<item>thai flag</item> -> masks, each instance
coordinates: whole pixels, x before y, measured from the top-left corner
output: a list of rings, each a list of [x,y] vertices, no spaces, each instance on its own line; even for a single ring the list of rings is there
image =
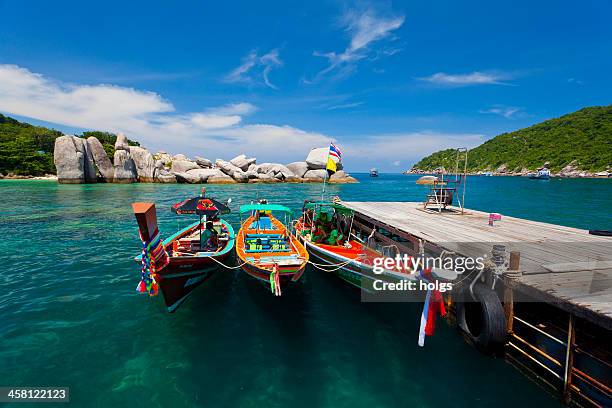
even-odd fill
[[[329,155],[338,158],[339,161],[341,161],[341,157],[342,155],[340,150],[332,143],[331,142],[329,149]]]

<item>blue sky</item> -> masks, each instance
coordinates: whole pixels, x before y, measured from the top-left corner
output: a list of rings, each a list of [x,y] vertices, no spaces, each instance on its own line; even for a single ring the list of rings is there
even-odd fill
[[[259,160],[287,162],[304,159],[309,149],[336,141],[342,149],[348,170],[359,171],[375,166],[384,171],[402,171],[424,155],[443,147],[474,146],[500,133],[513,130],[587,106],[611,104],[612,87],[612,4],[608,1],[531,1],[343,2],[339,1],[299,2],[109,1],[101,2],[0,0],[0,112],[25,120],[49,125],[68,133],[89,129],[121,131],[153,150],[228,159],[240,153],[257,156]]]

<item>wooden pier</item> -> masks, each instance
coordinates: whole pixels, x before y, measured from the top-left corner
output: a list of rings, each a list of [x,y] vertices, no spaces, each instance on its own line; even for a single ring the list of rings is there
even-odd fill
[[[347,207],[355,211],[354,228],[370,235],[382,246],[395,246],[399,253],[416,254],[421,248],[430,254],[452,253],[456,256],[477,258],[491,253],[493,245],[502,245],[511,255],[512,280],[504,276],[495,290],[504,308],[507,333],[504,355],[508,361],[570,404],[581,406],[612,406],[612,356],[609,348],[612,343],[612,237],[590,235],[589,231],[501,215],[501,219],[489,224],[490,214],[475,210],[450,207],[444,211],[425,209],[422,202],[341,202]],[[478,276],[479,281],[491,283],[496,277]]]

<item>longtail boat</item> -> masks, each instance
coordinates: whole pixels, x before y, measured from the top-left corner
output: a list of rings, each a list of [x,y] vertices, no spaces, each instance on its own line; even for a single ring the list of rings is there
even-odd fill
[[[295,224],[295,234],[301,239],[312,258],[323,270],[331,272],[343,280],[367,292],[371,292],[375,280],[395,281],[408,279],[416,280],[417,276],[402,268],[390,269],[385,269],[379,274],[374,274],[374,263],[376,258],[380,258],[386,255],[367,245],[367,237],[364,241],[352,233],[353,211],[335,202],[322,202],[306,201],[303,207],[302,215]]]
[[[133,203],[132,206],[138,223],[140,235],[143,245],[143,252],[134,259],[142,265],[141,279],[137,291],[153,296],[158,293],[158,288],[162,293],[168,312],[174,312],[196,288],[213,275],[230,255],[235,243],[235,235],[232,226],[226,221],[220,218],[219,215],[229,213],[229,208],[216,200],[202,195],[183,201],[172,206],[172,211],[178,214],[198,214],[200,219],[161,241],[159,235],[155,205],[151,203]]]
[[[290,233],[285,225],[271,213],[274,212],[283,213],[287,218],[291,213],[290,209],[280,205],[260,204],[243,205],[240,209],[240,214],[247,216],[237,235],[236,242],[236,252],[244,271],[251,276],[270,286],[271,290],[276,296],[280,296],[284,287],[290,282],[297,282],[303,274],[309,258],[308,253],[299,240]]]
[[[316,202],[306,201],[304,205],[302,215],[295,224],[294,231],[304,243],[313,260],[313,266],[336,275],[343,280],[360,289],[364,293],[373,295],[386,283],[400,284],[413,283],[415,290],[407,291],[399,299],[403,300],[414,299],[420,295],[424,295],[424,304],[420,322],[418,342],[419,346],[424,346],[426,336],[433,335],[437,315],[446,316],[443,295],[437,288],[435,281],[451,281],[457,278],[456,272],[442,269],[416,268],[412,266],[394,263],[391,269],[380,263],[378,273],[374,273],[376,260],[395,257],[388,251],[379,252],[370,242],[376,231],[376,226],[371,230],[369,236],[364,239],[353,233],[354,213],[351,209],[345,207],[338,201],[329,202]],[[421,280],[430,285],[434,283],[433,288],[427,285],[425,291],[417,283]],[[391,298],[382,297],[383,302]]]

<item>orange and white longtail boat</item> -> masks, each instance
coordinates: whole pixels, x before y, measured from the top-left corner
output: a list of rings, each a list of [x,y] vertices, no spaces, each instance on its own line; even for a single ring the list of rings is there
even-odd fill
[[[240,207],[240,214],[247,216],[236,237],[236,252],[243,270],[251,276],[270,286],[271,291],[277,296],[281,295],[284,287],[291,282],[297,282],[303,274],[309,259],[308,253],[302,244],[296,237],[292,235],[284,224],[271,213],[274,212],[282,213],[287,218],[291,213],[290,209],[281,205],[261,204],[251,204]]]

